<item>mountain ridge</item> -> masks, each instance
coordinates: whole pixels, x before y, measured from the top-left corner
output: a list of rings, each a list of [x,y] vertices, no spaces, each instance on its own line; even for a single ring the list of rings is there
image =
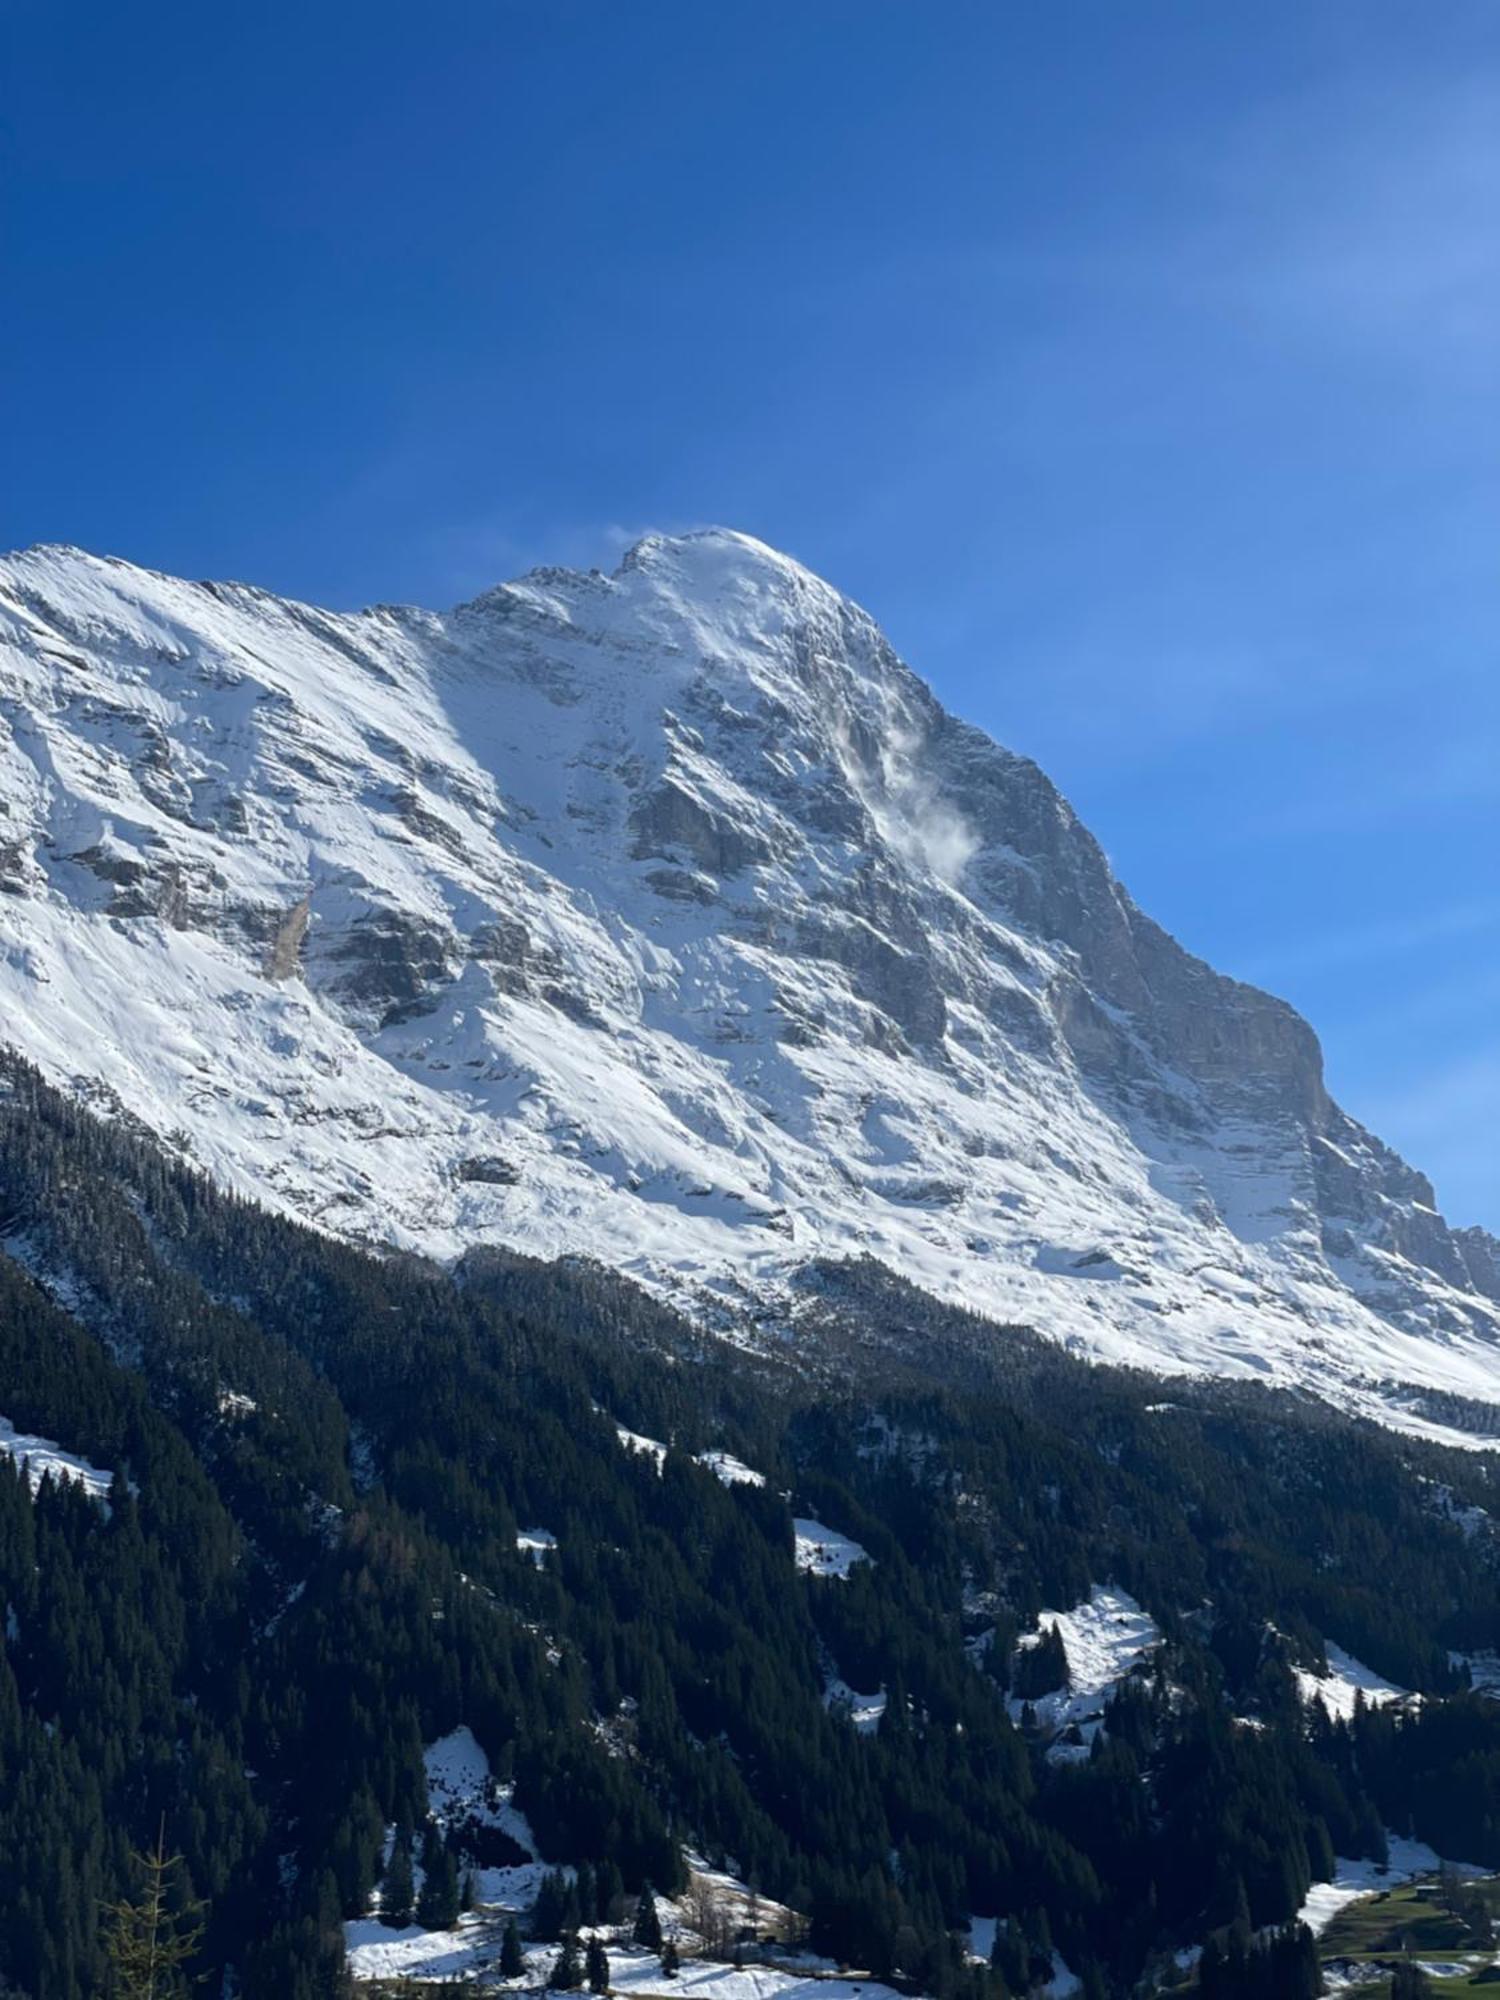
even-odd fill
[[[947,712],[862,610],[794,561],[729,530],[641,541],[612,574],[540,569],[443,614],[402,606],[333,614],[240,584],[194,584],[54,545],[0,559],[0,797],[0,998],[6,1037],[54,1078],[102,1088],[228,1183],[338,1232],[452,1259],[476,1243],[600,1257],[703,1317],[796,1321],[796,1271],[820,1257],[871,1257],[948,1301],[1035,1326],[1101,1358],[1299,1383],[1389,1421],[1430,1428],[1432,1397],[1500,1399],[1500,1243],[1442,1223],[1428,1181],[1331,1102],[1315,1034],[1287,1003],[1213,971],[1137,908],[1087,829],[1041,769]]]

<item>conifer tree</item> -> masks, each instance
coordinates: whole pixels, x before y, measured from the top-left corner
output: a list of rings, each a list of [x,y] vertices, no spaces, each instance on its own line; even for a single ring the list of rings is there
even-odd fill
[[[402,1826],[396,1833],[381,1884],[381,1921],[390,1928],[404,1928],[412,1921],[414,1890],[412,1861],[409,1831]]]
[[[675,1938],[668,1935],[663,1944],[660,1963],[663,1976],[669,1980],[677,1977],[680,1965],[680,1957]]]
[[[507,1921],[502,1938],[499,1966],[502,1977],[508,1979],[517,1979],[525,1974],[525,1962],[516,1921],[512,1918]]]
[[[623,1877],[617,1862],[610,1858],[596,1869],[595,1905],[596,1921],[600,1923],[611,1923],[620,1921],[625,1891]]]
[[[424,1857],[427,1863],[422,1890],[417,1903],[417,1920],[428,1930],[450,1930],[458,1921],[460,1898],[457,1864],[451,1850],[439,1840],[428,1848]]]
[[[588,1863],[581,1863],[576,1870],[574,1885],[576,1896],[576,1916],[574,1920],[579,1926],[593,1923],[596,1919],[596,1900],[597,1892],[595,1872]]]
[[[203,1932],[202,1902],[178,1902],[181,1855],[166,1853],[164,1823],[150,1853],[134,1853],[132,1859],[143,1880],[137,1896],[123,1899],[108,1907],[105,1917],[105,1948],[118,2000],[178,2000],[190,1991],[186,1967],[198,1951]]]
[[[1417,1964],[1408,1960],[1397,1967],[1391,1986],[1391,2000],[1426,2000],[1433,1990],[1430,1980],[1424,1970]]]
[[[575,1935],[570,1931],[563,1938],[560,1951],[549,1976],[548,1985],[550,1989],[560,1991],[572,1991],[577,1989],[581,1982],[581,1972]]]
[[[648,1881],[643,1887],[637,1906],[632,1929],[632,1941],[650,1951],[660,1953],[663,1941],[660,1920],[652,1887]]]
[[[590,1935],[587,1947],[585,1966],[588,1989],[593,1994],[603,1994],[609,1991],[610,1971],[606,1949],[596,1933]]]
[[[533,1909],[531,1927],[533,1936],[542,1942],[556,1941],[565,1929],[566,1887],[560,1871],[550,1870],[543,1875]]]

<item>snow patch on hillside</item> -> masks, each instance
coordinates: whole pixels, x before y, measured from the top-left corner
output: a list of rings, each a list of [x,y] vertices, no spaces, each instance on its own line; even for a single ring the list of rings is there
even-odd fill
[[[899,2000],[894,1990],[878,1982],[851,1977],[807,1974],[773,1965],[750,1964],[741,1969],[710,1961],[684,1960],[677,1980],[664,1981],[655,1955],[613,1949],[609,1952],[612,1989],[645,2000],[645,1996],[691,1996],[691,2000]]]
[[[45,1477],[80,1486],[91,1499],[106,1506],[114,1474],[95,1466],[82,1457],[65,1451],[56,1441],[35,1435],[18,1432],[8,1420],[0,1417],[0,1452],[20,1463],[34,1494]]]
[[[1461,1501],[1450,1485],[1428,1479],[1423,1481],[1434,1511],[1460,1529],[1466,1539],[1472,1539],[1489,1525],[1491,1517],[1487,1510],[1477,1505]]]
[[[1417,1699],[1410,1691],[1388,1681],[1335,1644],[1325,1642],[1329,1671],[1324,1677],[1302,1668],[1293,1669],[1301,1699],[1308,1703],[1318,1698],[1330,1715],[1338,1720],[1350,1720],[1354,1714],[1357,1698],[1362,1695],[1366,1706],[1373,1707]]]
[[[1444,1864],[1434,1849],[1416,1840],[1392,1835],[1388,1836],[1389,1862],[1384,1868],[1370,1860],[1336,1859],[1334,1880],[1312,1884],[1298,1916],[1315,1935],[1321,1935],[1342,1909],[1363,1897],[1431,1875],[1436,1875]],[[1488,1875],[1491,1871],[1464,1863],[1456,1864],[1460,1874],[1476,1878]]]
[[[720,1450],[711,1450],[698,1454],[699,1462],[714,1472],[715,1476],[726,1486],[747,1485],[762,1487],[766,1485],[765,1477],[726,1451]]]
[[[1148,1660],[1162,1640],[1157,1624],[1128,1593],[1113,1587],[1096,1586],[1088,1600],[1067,1612],[1042,1611],[1036,1632],[1023,1635],[1018,1651],[1034,1649],[1046,1629],[1057,1627],[1069,1667],[1067,1685],[1036,1699],[1031,1705],[1041,1733],[1071,1740],[1054,1742],[1050,1753],[1057,1761],[1084,1757],[1102,1725],[1105,1707],[1124,1681]],[[1026,1703],[1014,1696],[1007,1702],[1013,1721],[1020,1722]]]
[[[472,1976],[499,1958],[493,1920],[475,1912],[462,1917],[454,1930],[430,1932],[415,1924],[395,1929],[384,1926],[377,1917],[352,1920],[345,1923],[345,1949],[349,1973],[358,1982],[416,1979],[435,1981]]]
[[[1500,1654],[1489,1649],[1468,1654],[1449,1652],[1449,1665],[1468,1669],[1472,1691],[1487,1698],[1500,1700]]]
[[[669,1448],[659,1441],[616,1424],[617,1439],[627,1452],[645,1455],[653,1460],[658,1473],[662,1473]]]
[[[872,1560],[866,1550],[854,1540],[811,1518],[795,1518],[793,1524],[795,1541],[794,1555],[797,1568],[813,1576],[846,1579],[856,1564]]]
[[[675,2000],[686,1994],[697,2000],[900,2000],[893,1988],[855,1975],[839,1976],[828,1962],[788,1953],[786,1964],[756,1963],[739,1968],[713,1960],[684,1957],[676,1979],[665,1979],[658,1956],[635,1947],[608,1945],[611,1991],[643,2000]],[[416,1926],[397,1931],[385,1930],[373,1919],[345,1926],[349,1970],[356,1981],[411,1979],[436,1980],[485,1976],[500,1990],[527,1991],[544,1987],[559,1952],[553,1944],[526,1947],[527,1972],[508,1989],[498,1980],[499,1933],[495,1919],[483,1911],[462,1918],[453,1932],[427,1932]],[[1054,1984],[1043,1991],[1063,1995],[1076,1991],[1075,1986]]]
[[[557,1539],[551,1532],[541,1528],[519,1529],[515,1538],[518,1551],[529,1555],[535,1566],[539,1569],[546,1567],[546,1556],[557,1548]]]
[[[472,1869],[476,1911],[462,1915],[455,1930],[430,1932],[415,1923],[397,1929],[386,1925],[378,1915],[378,1890],[371,1914],[345,1924],[345,1949],[351,1974],[358,1980],[414,1978],[444,1979],[473,1973],[498,1958],[500,1918],[531,1909],[545,1870],[527,1817],[513,1804],[513,1787],[495,1780],[487,1755],[468,1725],[461,1725],[423,1750],[429,1813],[439,1830],[463,1848],[488,1830],[504,1835],[528,1859],[515,1865]],[[395,1833],[394,1826],[386,1831],[385,1853],[388,1860]],[[415,1886],[420,1894],[421,1868],[414,1862]]]
[[[423,1755],[428,1788],[429,1811],[441,1830],[462,1836],[465,1831],[486,1826],[506,1834],[533,1862],[540,1858],[528,1820],[512,1803],[512,1786],[499,1784],[493,1777],[488,1756],[466,1724],[428,1746]]]
[[[886,1711],[888,1700],[887,1691],[883,1688],[872,1694],[859,1693],[838,1677],[831,1677],[825,1682],[824,1703],[830,1712],[846,1717],[858,1734],[875,1734]]]

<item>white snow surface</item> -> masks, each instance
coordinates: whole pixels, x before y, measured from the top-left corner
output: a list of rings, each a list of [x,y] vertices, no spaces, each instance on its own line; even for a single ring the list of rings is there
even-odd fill
[[[726,1451],[714,1449],[699,1454],[699,1462],[714,1472],[715,1476],[726,1486],[747,1485],[762,1487],[766,1485],[766,1477]]]
[[[797,1568],[814,1576],[845,1580],[856,1563],[871,1561],[866,1549],[851,1538],[811,1518],[797,1517],[793,1522],[795,1542],[794,1555]]]
[[[539,1528],[517,1530],[516,1542],[518,1551],[529,1554],[536,1568],[545,1568],[547,1554],[557,1548],[557,1539],[550,1531]]]
[[[700,2000],[898,2000],[892,1988],[856,1975],[836,1976],[826,1962],[789,1954],[786,1964],[752,1964],[738,1970],[728,1963],[685,1957],[675,1980],[664,1979],[657,1955],[636,1948],[610,1945],[610,1990],[636,1996],[660,1996],[664,2000],[688,1993]],[[346,1924],[346,1947],[350,1971],[356,1980],[411,1978],[439,1979],[493,1973],[499,1954],[499,1924],[483,1909],[449,1932],[426,1932],[414,1925],[402,1930],[387,1930],[374,1918]],[[528,1971],[514,1991],[542,1987],[558,1953],[554,1945],[539,1945],[526,1948]],[[1042,1990],[1061,1995],[1076,1989],[1055,1985]]]
[[[1493,1651],[1482,1651],[1470,1654],[1449,1652],[1450,1665],[1467,1667],[1470,1673],[1472,1690],[1477,1694],[1493,1699],[1500,1699],[1500,1654]]]
[[[1491,1523],[1491,1516],[1487,1510],[1477,1505],[1461,1501],[1450,1486],[1437,1481],[1425,1480],[1433,1511],[1459,1529],[1466,1539],[1471,1540],[1487,1530]]]
[[[0,1037],[89,1101],[133,1113],[223,1183],[331,1231],[449,1259],[478,1243],[597,1257],[702,1318],[739,1321],[749,1303],[797,1320],[799,1273],[816,1257],[872,1257],[941,1298],[1041,1330],[1097,1358],[1296,1384],[1427,1435],[1449,1435],[1410,1385],[1500,1398],[1500,1245],[1441,1223],[1428,1184],[1327,1100],[1313,1035],[1288,1008],[1194,961],[1136,910],[1087,832],[1037,769],[946,714],[863,612],[794,562],[741,535],[719,530],[644,540],[611,576],[542,569],[444,615],[399,606],[332,614],[243,585],[191,583],[66,548],[35,548],[0,561]]]
[[[969,1953],[972,1958],[989,1964],[993,1953],[999,1919],[993,1916],[972,1915],[969,1922],[967,1940]]]
[[[359,1981],[419,1978],[436,1981],[474,1974],[499,1956],[493,1921],[476,1914],[463,1916],[455,1930],[430,1932],[415,1924],[397,1929],[388,1928],[375,1916],[345,1923],[345,1949],[350,1974]]]
[[[1298,1915],[1315,1935],[1321,1935],[1341,1909],[1363,1897],[1391,1887],[1397,1887],[1438,1872],[1444,1863],[1433,1848],[1421,1842],[1393,1835],[1388,1836],[1389,1864],[1384,1870],[1371,1861],[1336,1858],[1334,1880],[1312,1885]],[[1490,1872],[1469,1864],[1457,1864],[1460,1873],[1477,1878]]]
[[[498,1958],[500,1921],[506,1914],[524,1912],[533,1905],[546,1865],[540,1858],[528,1820],[513,1804],[511,1787],[495,1781],[486,1753],[467,1725],[460,1726],[424,1749],[429,1811],[442,1831],[495,1827],[509,1836],[530,1859],[514,1866],[480,1869],[474,1874],[476,1912],[462,1916],[455,1931],[428,1932],[416,1923],[402,1928],[388,1928],[376,1913],[345,1923],[346,1954],[353,1977],[363,1980],[415,1977],[441,1979],[478,1970]],[[387,1855],[395,1828],[387,1829]],[[420,1890],[420,1866],[413,1867]]]
[[[644,1455],[652,1460],[658,1473],[663,1470],[668,1451],[668,1446],[659,1441],[617,1425],[616,1430],[620,1444],[629,1452]]]
[[[487,1756],[467,1726],[462,1726],[428,1747],[424,1754],[429,1794],[429,1810],[442,1829],[493,1827],[511,1838],[527,1859],[512,1865],[474,1870],[476,1903],[492,1911],[520,1912],[532,1907],[545,1870],[528,1819],[513,1803],[512,1786],[499,1784],[492,1776]]]
[[[860,1693],[836,1676],[830,1676],[825,1684],[824,1701],[830,1711],[846,1715],[856,1732],[863,1735],[873,1734],[877,1731],[888,1704],[888,1693],[883,1687],[871,1695]]]
[[[113,1478],[112,1472],[100,1469],[81,1457],[66,1451],[55,1441],[39,1436],[18,1432],[8,1420],[0,1417],[0,1452],[22,1464],[34,1494],[45,1477],[80,1485],[90,1498],[106,1505]]]
[[[684,1960],[677,1980],[663,1981],[658,1960],[653,1955],[610,1950],[611,1987],[627,1994],[671,1997],[683,1992],[698,2000],[897,2000],[893,1989],[877,1982],[847,1977],[814,1976],[772,1965],[748,1965],[741,1969],[709,1961]]]
[[[1335,1644],[1324,1642],[1330,1672],[1325,1676],[1319,1676],[1306,1669],[1295,1669],[1294,1674],[1301,1697],[1306,1703],[1318,1698],[1334,1719],[1350,1720],[1353,1716],[1358,1696],[1363,1695],[1366,1706],[1374,1707],[1418,1699],[1408,1690],[1391,1683]]]
[[[1109,1586],[1096,1586],[1088,1600],[1066,1612],[1042,1611],[1036,1631],[1022,1636],[1021,1650],[1036,1645],[1045,1629],[1055,1626],[1060,1635],[1070,1671],[1067,1685],[1032,1702],[1040,1732],[1056,1736],[1076,1730],[1081,1742],[1053,1745],[1050,1754],[1059,1761],[1085,1756],[1102,1723],[1105,1707],[1125,1679],[1154,1652],[1162,1639],[1156,1623],[1128,1593]],[[1007,1703],[1013,1720],[1020,1721],[1025,1703],[1014,1697]]]

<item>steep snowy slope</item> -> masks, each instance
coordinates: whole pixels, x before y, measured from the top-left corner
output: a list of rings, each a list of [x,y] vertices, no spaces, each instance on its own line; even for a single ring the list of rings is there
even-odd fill
[[[641,542],[613,576],[541,570],[444,616],[397,607],[336,616],[238,585],[191,584],[66,549],[34,549],[0,563],[0,1039],[179,1142],[217,1177],[335,1230],[450,1257],[482,1241],[602,1258],[702,1313],[794,1311],[796,1271],[815,1256],[870,1255],[938,1294],[1115,1358],[1292,1382],[1417,1425],[1436,1409],[1417,1388],[1500,1401],[1500,1243],[1444,1226],[1427,1183],[1328,1100],[1314,1034],[1288,1007],[1195,961],[1134,907],[1087,832],[1039,770],[945,713],[862,612],[794,563],[739,535],[717,532]]]

